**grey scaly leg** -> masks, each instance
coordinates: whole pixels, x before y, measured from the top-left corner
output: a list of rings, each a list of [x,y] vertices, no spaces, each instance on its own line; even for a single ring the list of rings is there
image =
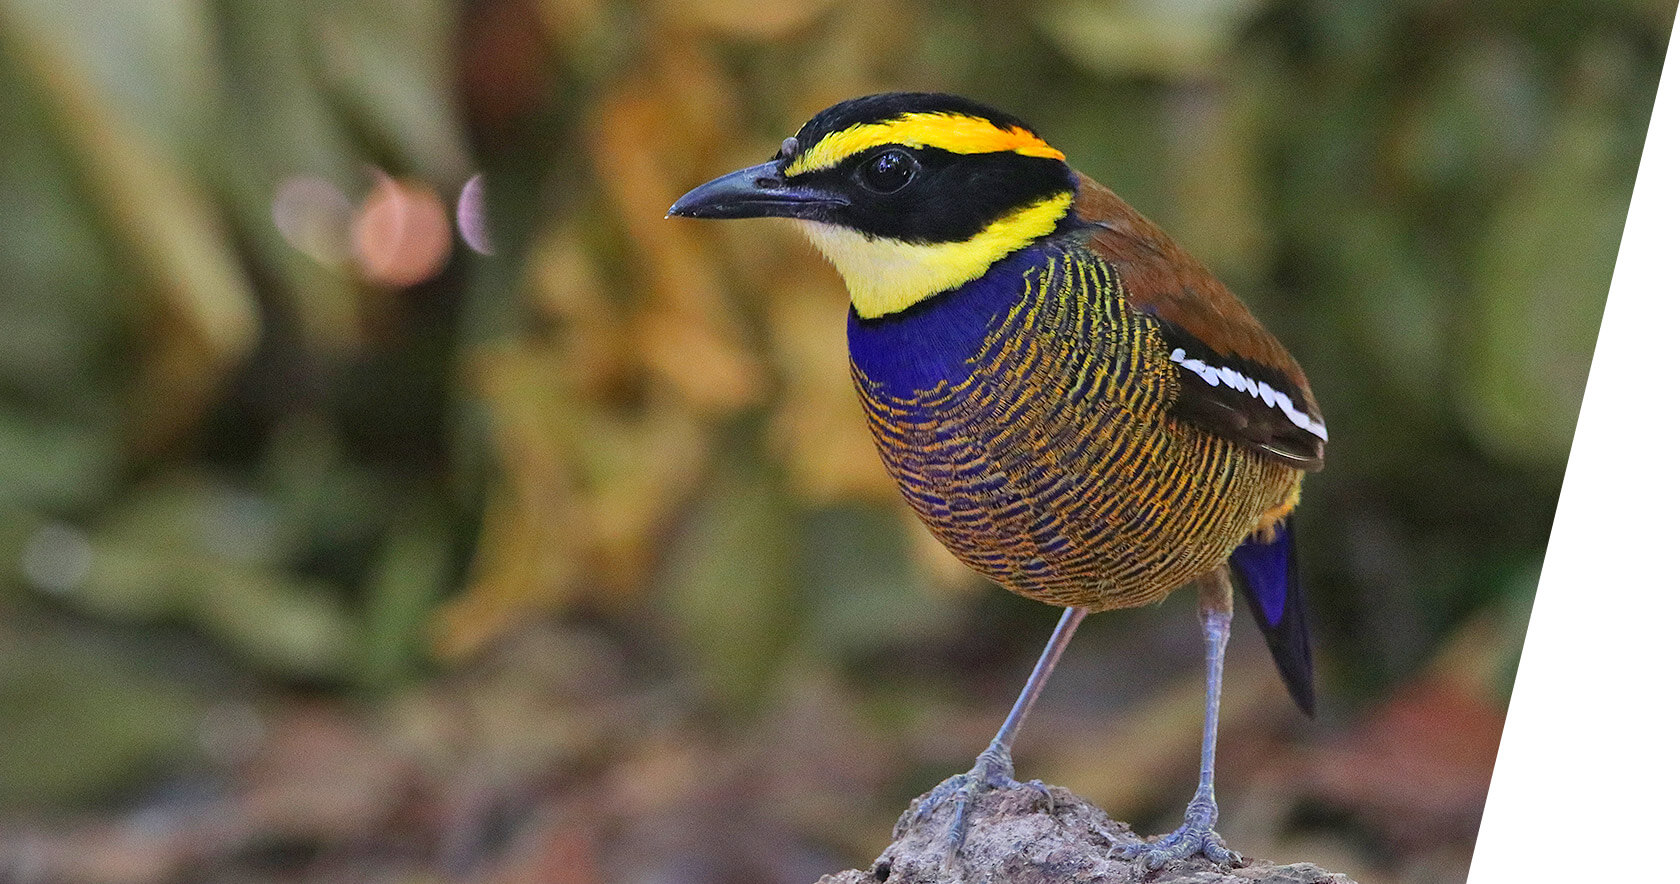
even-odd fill
[[[1074,607],[1066,609],[1011,710],[996,735],[970,771],[950,777],[934,789],[912,814],[911,821],[919,824],[946,800],[955,801],[956,807],[948,837],[947,859],[954,858],[966,840],[969,808],[980,793],[989,789],[1013,787],[1019,785],[1013,778],[1012,746],[1018,730],[1040,693],[1077,627],[1089,611],[1085,608]],[[1034,784],[1048,797],[1049,792],[1034,780]]]
[[[1232,590],[1229,570],[1223,567],[1199,583],[1199,614],[1205,641],[1207,674],[1206,681],[1206,699],[1199,784],[1185,814],[1185,823],[1176,830],[1149,843],[1129,845],[1120,854],[1127,859],[1142,857],[1147,868],[1157,870],[1170,861],[1201,854],[1220,864],[1236,864],[1242,861],[1240,855],[1228,849],[1213,828],[1218,816],[1213,784],[1216,737],[1224,656],[1232,621]]]

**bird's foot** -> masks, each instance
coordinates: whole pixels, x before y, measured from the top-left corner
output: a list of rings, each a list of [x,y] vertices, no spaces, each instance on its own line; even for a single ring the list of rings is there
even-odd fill
[[[970,811],[982,793],[996,789],[1030,788],[1041,794],[1046,805],[1054,809],[1054,800],[1046,785],[1036,780],[1023,784],[1013,779],[1013,764],[1007,749],[993,743],[977,758],[974,767],[967,772],[951,776],[939,784],[912,810],[901,819],[895,838],[910,826],[921,824],[931,817],[936,810],[949,801],[955,805],[946,841],[946,858],[953,859],[959,853],[967,837]]]
[[[1127,844],[1118,851],[1120,857],[1128,860],[1141,859],[1148,870],[1158,870],[1171,861],[1202,855],[1217,864],[1225,866],[1234,866],[1243,864],[1242,856],[1226,846],[1222,837],[1212,829],[1217,816],[1217,808],[1211,796],[1199,796],[1189,804],[1185,817],[1185,823],[1173,832],[1159,836],[1153,841]]]

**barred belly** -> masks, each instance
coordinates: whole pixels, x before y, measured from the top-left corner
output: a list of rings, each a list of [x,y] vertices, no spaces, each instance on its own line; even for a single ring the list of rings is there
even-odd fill
[[[1037,247],[899,321],[901,327],[852,320],[853,376],[880,454],[908,501],[936,536],[963,561],[1012,591],[1053,604],[1107,609],[1145,605],[1221,564],[1237,545],[1298,494],[1300,473],[1174,419],[1166,412],[1178,393],[1179,374],[1153,320],[1127,309],[1115,270],[1076,243]]]

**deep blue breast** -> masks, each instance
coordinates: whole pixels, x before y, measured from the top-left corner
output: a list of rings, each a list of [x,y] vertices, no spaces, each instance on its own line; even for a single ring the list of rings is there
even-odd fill
[[[969,374],[968,360],[976,353],[995,321],[1000,319],[1029,290],[1022,277],[1046,265],[1047,259],[1044,248],[1033,245],[993,265],[982,277],[951,291],[930,298],[902,312],[877,319],[861,319],[854,310],[849,314],[848,337],[852,362],[887,394],[908,399],[918,392],[934,389],[941,379],[955,385]]]

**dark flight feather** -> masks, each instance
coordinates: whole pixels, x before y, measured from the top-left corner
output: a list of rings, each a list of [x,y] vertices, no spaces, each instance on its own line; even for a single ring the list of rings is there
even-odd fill
[[[1232,553],[1230,563],[1237,586],[1248,602],[1290,695],[1307,716],[1314,715],[1313,667],[1304,595],[1298,573],[1292,527],[1288,518],[1273,526],[1269,539],[1258,535],[1247,540]]]
[[[1189,421],[1214,434],[1311,473],[1322,468],[1324,440],[1303,423],[1323,431],[1322,417],[1301,405],[1309,400],[1282,372],[1243,357],[1215,353],[1207,345],[1170,321],[1159,320],[1160,330],[1172,355],[1181,355],[1180,393],[1172,412],[1175,417]]]

